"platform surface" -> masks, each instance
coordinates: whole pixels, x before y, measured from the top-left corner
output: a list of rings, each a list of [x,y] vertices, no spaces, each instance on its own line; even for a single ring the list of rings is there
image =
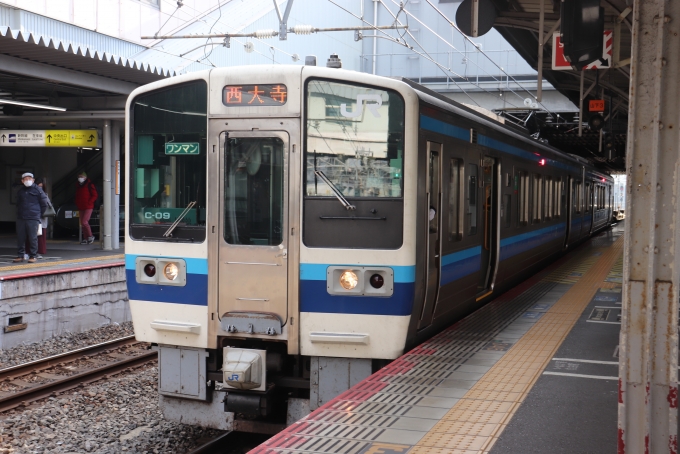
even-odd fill
[[[53,272],[61,270],[94,266],[110,266],[114,264],[119,265],[124,261],[123,246],[122,241],[119,250],[111,251],[104,251],[97,242],[87,245],[82,245],[72,240],[47,240],[47,253],[35,263],[31,264],[25,262],[15,263],[11,262],[17,256],[16,235],[1,235],[0,240],[0,279],[27,273]]]
[[[620,225],[601,233],[541,272],[390,364],[252,451],[256,454],[321,452],[350,454],[439,453],[463,454],[482,453],[614,453],[616,449],[618,334],[620,327],[623,229]]]

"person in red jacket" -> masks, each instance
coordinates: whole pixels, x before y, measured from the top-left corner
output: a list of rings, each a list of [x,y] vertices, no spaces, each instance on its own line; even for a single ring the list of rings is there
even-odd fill
[[[82,227],[83,239],[80,244],[89,244],[93,243],[94,239],[89,223],[98,195],[97,190],[93,182],[88,178],[86,172],[81,172],[78,176],[78,180],[76,192],[75,202],[78,208],[80,223]]]

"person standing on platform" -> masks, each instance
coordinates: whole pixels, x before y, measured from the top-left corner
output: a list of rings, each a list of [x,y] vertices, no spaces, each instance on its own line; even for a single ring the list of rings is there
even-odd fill
[[[75,200],[79,213],[80,224],[82,228],[83,240],[82,238],[81,244],[90,244],[94,242],[94,238],[89,223],[98,195],[97,189],[92,181],[87,176],[86,172],[81,172],[78,176],[78,180]]]
[[[17,219],[16,223],[17,235],[18,256],[12,262],[20,262],[24,261],[24,254],[27,253],[29,257],[28,262],[32,263],[36,262],[37,249],[38,245],[38,229],[47,207],[47,197],[43,191],[36,185],[34,185],[34,177],[32,173],[27,172],[22,175],[23,186],[17,191]],[[25,247],[27,240],[30,246],[28,252]]]

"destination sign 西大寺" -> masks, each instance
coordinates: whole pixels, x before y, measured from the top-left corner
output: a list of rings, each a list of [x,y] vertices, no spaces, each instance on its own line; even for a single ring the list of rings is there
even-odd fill
[[[88,147],[95,148],[99,147],[99,134],[97,130],[0,130],[0,146],[11,147]]]
[[[199,143],[178,143],[173,142],[165,144],[165,155],[196,155],[200,154]]]
[[[282,84],[263,84],[261,85],[228,85],[223,88],[223,104],[229,107],[244,106],[280,106],[285,104],[287,100],[287,87]]]

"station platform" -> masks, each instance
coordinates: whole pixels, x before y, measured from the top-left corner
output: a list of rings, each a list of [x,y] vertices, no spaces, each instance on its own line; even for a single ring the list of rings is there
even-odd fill
[[[0,280],[16,279],[27,275],[34,276],[42,274],[52,274],[92,267],[124,266],[123,244],[117,251],[103,251],[98,243],[87,245],[82,245],[73,240],[47,240],[47,253],[35,263],[31,264],[25,262],[15,263],[11,262],[17,256],[16,235],[1,235],[0,240]]]
[[[623,225],[619,224],[591,239],[541,272],[401,357],[250,452],[256,454],[324,452],[350,454],[443,453],[452,454],[603,453],[616,451],[617,417],[618,347],[621,308]]]

